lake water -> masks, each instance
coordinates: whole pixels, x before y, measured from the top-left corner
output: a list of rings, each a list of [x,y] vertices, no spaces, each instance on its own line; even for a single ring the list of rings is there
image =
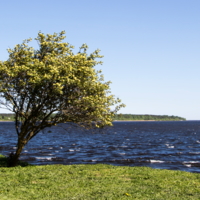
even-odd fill
[[[98,130],[93,130],[85,131],[75,127],[69,128],[68,124],[63,124],[50,128],[46,129],[30,141],[23,151],[20,159],[28,162],[32,164],[42,165],[51,164],[92,164],[101,163],[125,166],[148,166],[153,168],[179,170],[200,173],[200,121],[156,122],[155,122],[113,122],[114,126]],[[0,122],[0,154],[7,155],[11,152],[15,151],[16,147],[17,135],[16,135],[13,122]]]

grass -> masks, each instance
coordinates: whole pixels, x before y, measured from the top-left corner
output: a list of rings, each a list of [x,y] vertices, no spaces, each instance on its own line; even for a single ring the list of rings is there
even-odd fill
[[[139,199],[143,200],[156,199],[162,200],[171,199],[169,200],[178,199],[183,200],[196,199],[200,199],[200,174],[180,171],[166,170],[152,169],[148,167],[126,167],[101,164],[93,165],[51,165],[35,166],[31,165],[25,166],[25,163],[21,163],[21,166],[10,168],[6,167],[7,158],[0,156],[0,200],[39,200],[68,200],[66,199],[88,200],[92,199],[103,200]]]

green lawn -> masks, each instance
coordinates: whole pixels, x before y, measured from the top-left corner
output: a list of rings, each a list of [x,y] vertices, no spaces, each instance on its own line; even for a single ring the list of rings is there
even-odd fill
[[[168,200],[178,199],[182,200],[195,199],[200,199],[200,174],[178,171],[153,169],[146,167],[128,167],[114,166],[102,164],[94,165],[54,165],[32,166],[9,168],[6,167],[6,160],[2,155],[0,158],[0,199],[3,200],[44,200],[59,200],[72,199],[87,200],[94,199],[101,200],[105,199],[109,200],[124,199],[139,199],[144,200],[151,199]]]

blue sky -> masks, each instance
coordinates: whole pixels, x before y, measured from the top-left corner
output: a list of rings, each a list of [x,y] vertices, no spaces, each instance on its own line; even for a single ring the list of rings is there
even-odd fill
[[[35,38],[40,30],[44,33],[50,33],[59,32],[65,29],[67,38],[66,41],[75,46],[75,52],[77,52],[79,47],[84,43],[88,45],[91,52],[98,48],[101,49],[101,53],[105,57],[101,60],[105,63],[96,69],[102,69],[106,81],[112,81],[111,89],[113,94],[120,98],[126,104],[126,108],[122,109],[120,113],[143,114],[174,115],[182,116],[189,120],[200,120],[200,12],[200,0],[194,0],[109,0],[75,0],[71,1],[67,0],[33,0],[35,1],[20,0],[16,1],[10,0],[8,1],[0,1],[0,25],[1,29],[0,34],[0,60],[6,60],[8,56],[6,49],[11,48],[15,45],[30,37]],[[37,44],[33,43],[33,47],[37,48]],[[0,112],[7,112],[4,110],[0,110]]]

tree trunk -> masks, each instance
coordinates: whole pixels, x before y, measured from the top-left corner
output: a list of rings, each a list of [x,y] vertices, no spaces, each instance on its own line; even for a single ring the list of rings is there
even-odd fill
[[[24,141],[20,141],[20,139],[18,139],[18,142],[17,149],[15,153],[16,154],[12,153],[10,154],[9,159],[9,164],[8,162],[9,167],[14,167],[18,165],[19,159],[21,153],[23,148],[24,148],[25,144],[25,143]]]

